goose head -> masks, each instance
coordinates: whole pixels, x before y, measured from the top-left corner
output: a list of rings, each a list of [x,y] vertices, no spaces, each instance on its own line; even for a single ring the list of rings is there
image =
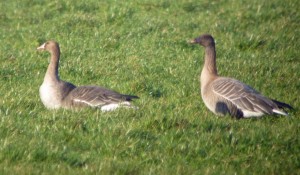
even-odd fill
[[[56,53],[59,52],[59,44],[57,42],[53,41],[48,41],[46,42],[37,48],[37,50],[42,51],[47,51],[51,53],[56,52]]]
[[[199,44],[205,47],[213,46],[215,45],[214,38],[209,34],[204,34],[190,41],[189,43],[194,44]]]

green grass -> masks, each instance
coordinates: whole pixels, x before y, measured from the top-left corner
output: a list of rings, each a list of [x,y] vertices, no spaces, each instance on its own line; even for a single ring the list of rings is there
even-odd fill
[[[0,131],[0,174],[241,174],[300,174],[300,115],[299,111],[300,75],[300,15],[299,11],[300,1],[295,0],[245,1],[178,0],[174,1],[99,1],[95,0],[77,1],[64,0],[58,1],[25,0],[21,1],[1,0],[0,5]],[[199,75],[203,62],[203,47],[189,45],[185,42],[203,33],[210,33],[216,38],[218,70],[221,75],[234,77],[252,86],[267,96],[289,103],[295,107],[289,117],[275,117],[267,116],[261,119],[235,120],[229,117],[219,118],[207,110],[199,94]],[[141,97],[134,103],[141,108],[137,111],[122,109],[107,114],[94,109],[86,109],[78,112],[65,110],[52,111],[45,109],[40,100],[38,90],[47,67],[49,54],[37,52],[36,48],[44,41],[54,39],[60,43],[61,52],[60,77],[77,85],[95,84],[110,88],[126,94],[134,94]]]

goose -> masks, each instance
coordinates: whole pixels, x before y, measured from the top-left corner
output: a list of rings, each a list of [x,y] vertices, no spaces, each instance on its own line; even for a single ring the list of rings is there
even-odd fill
[[[277,114],[285,116],[289,114],[284,110],[285,108],[292,109],[292,106],[282,102],[276,100],[270,99],[264,96],[260,93],[251,87],[235,79],[226,77],[219,76],[216,65],[216,55],[214,38],[209,34],[204,34],[190,41],[189,43],[194,44],[199,44],[205,48],[204,65],[200,76],[201,90],[201,95],[204,102],[207,108],[215,114],[221,116],[229,115],[236,118],[241,118],[260,117],[264,115],[270,115]]]
[[[103,111],[111,111],[116,109],[120,107],[137,108],[131,104],[131,100],[139,98],[139,97],[131,95],[127,95],[121,94],[115,91],[111,90],[98,86],[91,85],[89,86],[80,86],[78,87],[71,83],[61,80],[59,76],[58,71],[60,56],[60,49],[59,44],[55,41],[50,40],[46,42],[36,49],[40,51],[45,51],[49,52],[51,56],[50,61],[42,84],[39,89],[40,95],[41,100],[45,107],[49,109],[56,109],[60,108],[69,109],[75,109],[88,106],[91,107],[99,108]]]

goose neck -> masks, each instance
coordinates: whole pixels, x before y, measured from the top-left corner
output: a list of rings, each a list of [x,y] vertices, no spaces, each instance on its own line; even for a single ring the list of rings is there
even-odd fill
[[[47,80],[54,81],[58,81],[59,79],[58,71],[59,63],[60,53],[59,49],[55,49],[50,52],[51,56],[50,61],[50,65],[49,63],[46,74],[44,80],[47,81]]]
[[[204,66],[203,67],[200,78],[202,88],[207,85],[212,81],[218,76],[216,65],[216,56],[215,47],[206,47],[205,52]]]
[[[205,70],[205,73],[211,75],[216,75],[217,77],[218,72],[217,74],[216,59],[216,54],[215,47],[213,46],[209,46],[205,48],[205,57],[203,70]]]

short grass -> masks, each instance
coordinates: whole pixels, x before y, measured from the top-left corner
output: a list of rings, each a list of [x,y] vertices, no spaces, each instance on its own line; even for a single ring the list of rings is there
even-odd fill
[[[300,71],[300,0],[272,0],[268,1],[254,0],[250,1],[240,0],[226,1],[194,0],[158,1],[107,1],[87,0],[83,1],[59,0],[52,1],[32,0],[1,0],[0,5],[0,132],[0,174],[300,174],[300,115],[299,111]],[[275,117],[267,116],[261,119],[235,120],[229,117],[220,118],[208,111],[201,99],[198,78],[203,62],[203,49],[198,46],[187,45],[186,40],[196,37],[203,33],[211,33],[216,40],[219,74],[234,77],[252,86],[267,96],[289,103],[295,107],[289,117]],[[78,112],[65,110],[49,111],[41,103],[38,90],[47,67],[49,54],[36,52],[36,46],[49,39],[54,39],[60,43],[62,54],[60,68],[60,77],[78,85],[96,84],[116,90],[123,93],[139,95],[140,99],[134,103],[141,108],[137,111],[122,109],[107,114],[94,109],[86,109]]]

